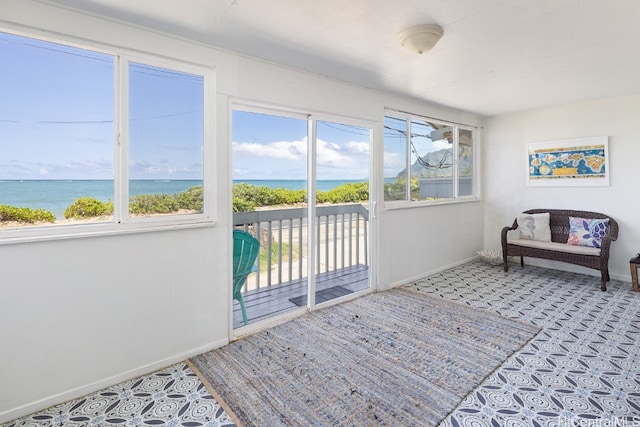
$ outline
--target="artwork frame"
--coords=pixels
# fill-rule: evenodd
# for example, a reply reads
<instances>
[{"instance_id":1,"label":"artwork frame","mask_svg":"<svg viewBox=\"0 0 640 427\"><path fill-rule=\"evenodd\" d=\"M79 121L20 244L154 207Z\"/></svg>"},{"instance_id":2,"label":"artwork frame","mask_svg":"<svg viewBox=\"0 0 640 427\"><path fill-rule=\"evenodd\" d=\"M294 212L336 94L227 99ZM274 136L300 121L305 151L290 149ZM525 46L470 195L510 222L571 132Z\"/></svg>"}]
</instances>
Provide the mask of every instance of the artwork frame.
<instances>
[{"instance_id":1,"label":"artwork frame","mask_svg":"<svg viewBox=\"0 0 640 427\"><path fill-rule=\"evenodd\" d=\"M529 143L527 147L527 185L533 187L594 186L609 186L609 152L607 136L581 138Z\"/></svg>"}]
</instances>

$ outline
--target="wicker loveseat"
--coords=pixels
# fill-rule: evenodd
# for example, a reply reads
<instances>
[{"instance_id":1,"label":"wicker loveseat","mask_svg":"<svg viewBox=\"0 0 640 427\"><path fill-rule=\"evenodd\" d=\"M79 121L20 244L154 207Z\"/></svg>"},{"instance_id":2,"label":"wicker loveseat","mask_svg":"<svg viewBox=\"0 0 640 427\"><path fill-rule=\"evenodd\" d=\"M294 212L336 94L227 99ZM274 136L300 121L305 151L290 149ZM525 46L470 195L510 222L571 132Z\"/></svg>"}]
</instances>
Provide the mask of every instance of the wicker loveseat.
<instances>
[{"instance_id":1,"label":"wicker loveseat","mask_svg":"<svg viewBox=\"0 0 640 427\"><path fill-rule=\"evenodd\" d=\"M518 223L517 218L511 227L503 227L501 234L501 239L504 267L504 271L508 272L508 256L519 256L521 265L524 265L523 257L532 257L565 262L598 270L601 274L601 290L606 292L606 283L609 279L608 262L611 241L616 240L618 235L618 226L615 220L607 215L601 213L585 211L548 209L534 209L523 212L523 214L536 214L549 213L549 226L551 233L551 242L544 242L513 237L514 232L508 237L509 231L518 229ZM608 219L608 231L601 240L600 248L594 247L575 246L567 244L570 232L569 217L596 219Z\"/></svg>"}]
</instances>

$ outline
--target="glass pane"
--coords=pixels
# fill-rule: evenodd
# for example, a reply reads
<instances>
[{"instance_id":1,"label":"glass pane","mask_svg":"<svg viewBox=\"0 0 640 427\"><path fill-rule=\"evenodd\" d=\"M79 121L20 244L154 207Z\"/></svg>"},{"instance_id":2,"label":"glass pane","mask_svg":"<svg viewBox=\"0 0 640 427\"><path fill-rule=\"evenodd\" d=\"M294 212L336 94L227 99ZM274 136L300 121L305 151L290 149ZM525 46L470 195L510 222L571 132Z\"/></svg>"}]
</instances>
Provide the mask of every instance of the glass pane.
<instances>
[{"instance_id":1,"label":"glass pane","mask_svg":"<svg viewBox=\"0 0 640 427\"><path fill-rule=\"evenodd\" d=\"M263 320L273 315L307 306L307 235L307 177L308 127L306 119L288 117L234 110L232 118L232 135L233 221L236 229L245 230L260 241L260 253L253 271L242 286L242 292L248 323ZM234 300L233 309L233 327L244 325L240 303Z\"/></svg>"},{"instance_id":2,"label":"glass pane","mask_svg":"<svg viewBox=\"0 0 640 427\"><path fill-rule=\"evenodd\" d=\"M433 200L454 197L453 190L453 128L448 126L420 119L413 119L411 123L411 164L412 200ZM419 192L414 191L415 180L417 181Z\"/></svg>"},{"instance_id":3,"label":"glass pane","mask_svg":"<svg viewBox=\"0 0 640 427\"><path fill-rule=\"evenodd\" d=\"M369 288L368 273L369 221L369 170L370 130L362 127L323 121L317 121L316 185L317 192L316 221L315 305Z\"/></svg>"},{"instance_id":4,"label":"glass pane","mask_svg":"<svg viewBox=\"0 0 640 427\"><path fill-rule=\"evenodd\" d=\"M407 120L386 116L384 117L384 158L383 162L384 172L384 201L405 200L408 198L407 185L409 173L407 155Z\"/></svg>"},{"instance_id":5,"label":"glass pane","mask_svg":"<svg viewBox=\"0 0 640 427\"><path fill-rule=\"evenodd\" d=\"M90 221L111 221L114 170L113 148L114 136L114 60L112 56L95 52L8 34L0 33L0 55L2 59L0 70L0 178L0 228L57 224Z\"/></svg>"},{"instance_id":6,"label":"glass pane","mask_svg":"<svg viewBox=\"0 0 640 427\"><path fill-rule=\"evenodd\" d=\"M473 195L473 132L470 130L459 129L459 165L458 167L459 173L458 196L469 196Z\"/></svg>"},{"instance_id":7,"label":"glass pane","mask_svg":"<svg viewBox=\"0 0 640 427\"><path fill-rule=\"evenodd\" d=\"M196 214L203 212L203 177L204 115L204 78L200 76L137 63L129 63L129 213L133 216L182 215Z\"/></svg>"}]
</instances>

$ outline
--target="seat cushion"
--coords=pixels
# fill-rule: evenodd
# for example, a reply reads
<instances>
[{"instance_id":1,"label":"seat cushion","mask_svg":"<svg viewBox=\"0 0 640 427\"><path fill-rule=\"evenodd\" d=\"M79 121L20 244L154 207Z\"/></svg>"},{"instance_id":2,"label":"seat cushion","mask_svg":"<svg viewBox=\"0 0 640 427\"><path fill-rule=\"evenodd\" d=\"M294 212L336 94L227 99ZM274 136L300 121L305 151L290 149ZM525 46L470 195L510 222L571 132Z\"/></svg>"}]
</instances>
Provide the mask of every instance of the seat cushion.
<instances>
[{"instance_id":1,"label":"seat cushion","mask_svg":"<svg viewBox=\"0 0 640 427\"><path fill-rule=\"evenodd\" d=\"M577 246L569 245L564 243L550 242L526 239L508 239L507 243L527 247L550 250L554 251L577 254L599 256L601 252L599 248L583 246Z\"/></svg>"}]
</instances>

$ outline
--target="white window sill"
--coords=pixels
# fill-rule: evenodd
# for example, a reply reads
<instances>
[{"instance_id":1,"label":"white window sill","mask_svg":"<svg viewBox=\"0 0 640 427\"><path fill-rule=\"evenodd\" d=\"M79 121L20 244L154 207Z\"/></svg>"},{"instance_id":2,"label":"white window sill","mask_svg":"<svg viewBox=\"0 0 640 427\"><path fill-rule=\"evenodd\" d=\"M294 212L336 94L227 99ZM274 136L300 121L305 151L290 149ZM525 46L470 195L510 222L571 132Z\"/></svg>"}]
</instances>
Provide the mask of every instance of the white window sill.
<instances>
[{"instance_id":1,"label":"white window sill","mask_svg":"<svg viewBox=\"0 0 640 427\"><path fill-rule=\"evenodd\" d=\"M386 211L427 207L447 205L453 204L472 203L478 202L482 199L478 198L480 197L471 196L455 199L446 199L431 201L427 200L417 201L388 201L384 202L384 210Z\"/></svg>"},{"instance_id":2,"label":"white window sill","mask_svg":"<svg viewBox=\"0 0 640 427\"><path fill-rule=\"evenodd\" d=\"M195 218L176 220L155 220L124 223L80 223L73 225L56 225L0 229L0 245L61 240L105 236L174 230L215 226L216 222L212 219L201 216Z\"/></svg>"}]
</instances>

